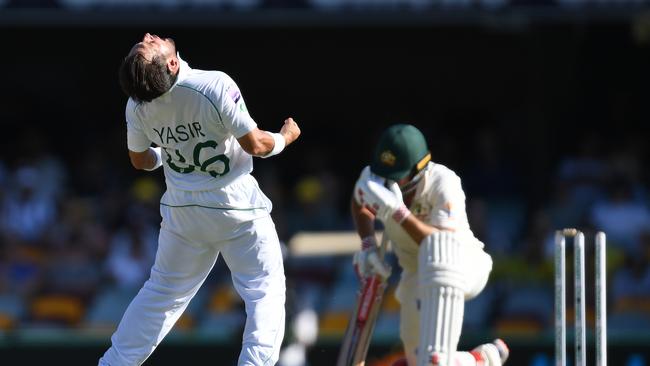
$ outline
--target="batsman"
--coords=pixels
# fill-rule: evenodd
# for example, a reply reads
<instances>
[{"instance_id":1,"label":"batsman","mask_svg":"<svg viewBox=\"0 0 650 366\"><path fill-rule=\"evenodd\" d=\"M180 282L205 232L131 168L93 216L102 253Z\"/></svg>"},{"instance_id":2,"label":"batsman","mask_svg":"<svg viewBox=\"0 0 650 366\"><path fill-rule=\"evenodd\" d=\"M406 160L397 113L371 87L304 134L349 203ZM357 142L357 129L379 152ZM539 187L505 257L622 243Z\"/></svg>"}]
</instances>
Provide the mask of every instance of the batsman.
<instances>
[{"instance_id":1,"label":"batsman","mask_svg":"<svg viewBox=\"0 0 650 366\"><path fill-rule=\"evenodd\" d=\"M396 364L415 366L500 366L507 360L509 352L505 343L499 339L479 346L468 352L457 351L463 320L464 302L477 296L485 286L492 268L491 256L485 252L483 243L475 237L469 226L465 205L465 196L460 179L453 171L441 164L434 163L424 136L415 126L407 124L395 124L383 132L376 147L371 164L363 169L355 185L350 209L362 243L361 250L354 255L354 263L361 276L386 275L391 273L384 262L378 260L378 246L375 239L374 220L380 220L384 227L384 233L390 240L402 271L396 293L400 306L400 335L407 360L400 360Z\"/></svg>"}]
</instances>

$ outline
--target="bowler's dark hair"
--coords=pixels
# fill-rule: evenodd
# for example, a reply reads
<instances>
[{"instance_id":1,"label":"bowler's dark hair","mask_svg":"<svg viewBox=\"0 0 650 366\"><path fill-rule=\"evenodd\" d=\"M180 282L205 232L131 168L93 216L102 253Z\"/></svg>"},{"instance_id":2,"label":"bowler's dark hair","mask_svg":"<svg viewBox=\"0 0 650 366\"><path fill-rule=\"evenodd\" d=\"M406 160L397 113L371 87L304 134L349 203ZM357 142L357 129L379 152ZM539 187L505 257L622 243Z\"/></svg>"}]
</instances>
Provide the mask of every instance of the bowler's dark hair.
<instances>
[{"instance_id":1,"label":"bowler's dark hair","mask_svg":"<svg viewBox=\"0 0 650 366\"><path fill-rule=\"evenodd\" d=\"M177 76L173 74L168 70L163 58L159 56L154 56L150 62L141 53L135 52L126 56L122 62L119 71L119 81L123 92L137 102L149 102L167 92L175 82Z\"/></svg>"}]
</instances>

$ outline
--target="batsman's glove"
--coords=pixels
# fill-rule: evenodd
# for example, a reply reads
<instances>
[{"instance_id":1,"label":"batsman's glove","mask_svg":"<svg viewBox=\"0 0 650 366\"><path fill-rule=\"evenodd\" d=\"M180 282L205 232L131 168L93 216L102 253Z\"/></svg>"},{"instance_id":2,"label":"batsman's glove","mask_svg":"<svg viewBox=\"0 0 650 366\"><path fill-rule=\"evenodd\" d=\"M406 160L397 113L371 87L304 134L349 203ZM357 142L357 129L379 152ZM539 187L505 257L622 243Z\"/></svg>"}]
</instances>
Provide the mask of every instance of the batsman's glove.
<instances>
[{"instance_id":1,"label":"batsman's glove","mask_svg":"<svg viewBox=\"0 0 650 366\"><path fill-rule=\"evenodd\" d=\"M353 264L359 278L366 278L375 274L377 274L386 279L391 275L391 267L383 261L379 256L378 247L374 236L369 236L362 239L361 250L355 253L353 257Z\"/></svg>"},{"instance_id":2,"label":"batsman's glove","mask_svg":"<svg viewBox=\"0 0 650 366\"><path fill-rule=\"evenodd\" d=\"M384 179L372 173L368 165L362 172L355 185L354 192L354 196L357 203L367 208L374 213L376 218L385 223L391 218L400 224L412 213L409 210L403 203L401 191L396 182L388 182Z\"/></svg>"}]
</instances>

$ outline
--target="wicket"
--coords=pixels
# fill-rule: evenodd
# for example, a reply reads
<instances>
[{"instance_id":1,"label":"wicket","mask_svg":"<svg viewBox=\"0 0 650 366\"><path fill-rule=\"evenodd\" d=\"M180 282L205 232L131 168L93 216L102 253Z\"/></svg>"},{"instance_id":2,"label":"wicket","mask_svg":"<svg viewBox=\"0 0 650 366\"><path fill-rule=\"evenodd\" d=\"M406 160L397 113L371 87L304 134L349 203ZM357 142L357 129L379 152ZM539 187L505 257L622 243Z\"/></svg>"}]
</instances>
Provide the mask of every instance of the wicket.
<instances>
[{"instance_id":1,"label":"wicket","mask_svg":"<svg viewBox=\"0 0 650 366\"><path fill-rule=\"evenodd\" d=\"M556 231L555 241L555 366L566 366L566 253L565 244L567 236L573 238L574 252L574 285L575 337L575 366L586 366L586 331L585 288L585 239L584 234L576 229L565 229ZM604 232L598 232L595 237L595 340L596 366L607 366L607 336L606 313L606 274L605 259L606 237Z\"/></svg>"}]
</instances>

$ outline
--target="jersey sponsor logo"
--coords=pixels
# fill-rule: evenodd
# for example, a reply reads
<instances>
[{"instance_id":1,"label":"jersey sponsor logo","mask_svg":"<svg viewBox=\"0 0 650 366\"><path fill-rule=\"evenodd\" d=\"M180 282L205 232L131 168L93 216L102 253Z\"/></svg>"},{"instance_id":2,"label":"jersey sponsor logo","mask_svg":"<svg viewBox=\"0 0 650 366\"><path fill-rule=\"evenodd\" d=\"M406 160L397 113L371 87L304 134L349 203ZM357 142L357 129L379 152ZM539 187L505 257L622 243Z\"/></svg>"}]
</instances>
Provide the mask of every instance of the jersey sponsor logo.
<instances>
[{"instance_id":1,"label":"jersey sponsor logo","mask_svg":"<svg viewBox=\"0 0 650 366\"><path fill-rule=\"evenodd\" d=\"M425 205L419 202L415 203L411 211L417 218L423 221L427 221L429 217L431 211L431 207L429 205Z\"/></svg>"},{"instance_id":2,"label":"jersey sponsor logo","mask_svg":"<svg viewBox=\"0 0 650 366\"><path fill-rule=\"evenodd\" d=\"M385 150L387 151L382 152L380 156L380 161L385 165L390 166L394 166L394 165L396 161L396 156L389 150Z\"/></svg>"},{"instance_id":3,"label":"jersey sponsor logo","mask_svg":"<svg viewBox=\"0 0 650 366\"><path fill-rule=\"evenodd\" d=\"M230 86L227 90L227 92L228 96L232 99L235 104L241 99L241 94L239 90L235 87L234 86Z\"/></svg>"}]
</instances>

